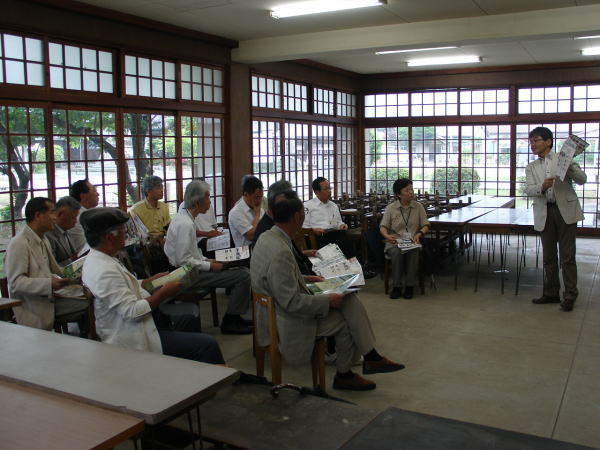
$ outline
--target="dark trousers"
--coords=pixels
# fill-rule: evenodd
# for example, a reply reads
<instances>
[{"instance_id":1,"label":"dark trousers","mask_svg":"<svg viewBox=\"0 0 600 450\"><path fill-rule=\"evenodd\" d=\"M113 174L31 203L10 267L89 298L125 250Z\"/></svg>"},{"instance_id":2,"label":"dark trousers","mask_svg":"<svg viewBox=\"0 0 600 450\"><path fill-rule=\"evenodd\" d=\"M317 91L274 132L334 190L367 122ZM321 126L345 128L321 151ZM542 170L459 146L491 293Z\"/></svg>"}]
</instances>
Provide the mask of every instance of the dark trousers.
<instances>
[{"instance_id":1,"label":"dark trousers","mask_svg":"<svg viewBox=\"0 0 600 450\"><path fill-rule=\"evenodd\" d=\"M543 293L545 296L558 297L560 293L559 266L559 254L564 287L564 299L576 299L578 295L577 282L576 249L576 223L570 224L566 224L556 205L548 205L547 210L547 217L545 227L541 234L541 239L543 247L544 281Z\"/></svg>"},{"instance_id":2,"label":"dark trousers","mask_svg":"<svg viewBox=\"0 0 600 450\"><path fill-rule=\"evenodd\" d=\"M162 320L156 320L155 314L155 320L161 341L163 352L166 355L212 364L224 364L225 362L218 343L212 336L203 333L192 331L178 331L181 330L192 330L197 327L198 319L191 316L186 317L182 316L178 317L176 322L170 326Z\"/></svg>"},{"instance_id":3,"label":"dark trousers","mask_svg":"<svg viewBox=\"0 0 600 450\"><path fill-rule=\"evenodd\" d=\"M343 253L346 258L351 258L356 256L356 251L353 244L350 240L343 229L335 231L328 232L321 236L316 236L317 240L318 247L320 248L331 243L337 244Z\"/></svg>"}]
</instances>

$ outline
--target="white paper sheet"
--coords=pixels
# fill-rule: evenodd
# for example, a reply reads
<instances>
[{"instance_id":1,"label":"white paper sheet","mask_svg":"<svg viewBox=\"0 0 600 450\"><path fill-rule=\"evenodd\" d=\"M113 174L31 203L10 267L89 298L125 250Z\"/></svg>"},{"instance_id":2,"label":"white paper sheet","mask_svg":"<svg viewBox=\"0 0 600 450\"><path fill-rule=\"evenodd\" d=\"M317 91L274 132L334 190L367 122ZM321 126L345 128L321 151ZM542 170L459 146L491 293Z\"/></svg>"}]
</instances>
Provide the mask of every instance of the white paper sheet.
<instances>
[{"instance_id":1,"label":"white paper sheet","mask_svg":"<svg viewBox=\"0 0 600 450\"><path fill-rule=\"evenodd\" d=\"M229 229L222 229L223 235L210 238L208 238L206 243L207 247L207 251L214 251L222 249L230 248L230 233Z\"/></svg>"},{"instance_id":2,"label":"white paper sheet","mask_svg":"<svg viewBox=\"0 0 600 450\"><path fill-rule=\"evenodd\" d=\"M558 154L558 160L556 170L556 176L563 182L574 156L576 156L583 152L589 145L587 142L575 135L570 135L568 139L563 144Z\"/></svg>"},{"instance_id":3,"label":"white paper sheet","mask_svg":"<svg viewBox=\"0 0 600 450\"><path fill-rule=\"evenodd\" d=\"M243 246L241 247L232 248L217 250L215 253L215 260L221 262L228 262L241 260L250 258L249 246Z\"/></svg>"}]
</instances>

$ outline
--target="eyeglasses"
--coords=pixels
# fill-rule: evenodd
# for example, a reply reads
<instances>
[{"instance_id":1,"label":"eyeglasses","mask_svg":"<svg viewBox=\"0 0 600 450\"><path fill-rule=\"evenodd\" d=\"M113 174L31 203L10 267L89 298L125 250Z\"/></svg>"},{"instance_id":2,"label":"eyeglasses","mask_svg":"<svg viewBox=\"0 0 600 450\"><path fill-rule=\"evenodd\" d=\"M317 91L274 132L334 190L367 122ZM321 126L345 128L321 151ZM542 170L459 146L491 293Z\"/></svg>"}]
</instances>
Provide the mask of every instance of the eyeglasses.
<instances>
[{"instance_id":1,"label":"eyeglasses","mask_svg":"<svg viewBox=\"0 0 600 450\"><path fill-rule=\"evenodd\" d=\"M532 143L536 143L540 141L542 141L546 140L540 137L537 137L530 139L531 144Z\"/></svg>"}]
</instances>

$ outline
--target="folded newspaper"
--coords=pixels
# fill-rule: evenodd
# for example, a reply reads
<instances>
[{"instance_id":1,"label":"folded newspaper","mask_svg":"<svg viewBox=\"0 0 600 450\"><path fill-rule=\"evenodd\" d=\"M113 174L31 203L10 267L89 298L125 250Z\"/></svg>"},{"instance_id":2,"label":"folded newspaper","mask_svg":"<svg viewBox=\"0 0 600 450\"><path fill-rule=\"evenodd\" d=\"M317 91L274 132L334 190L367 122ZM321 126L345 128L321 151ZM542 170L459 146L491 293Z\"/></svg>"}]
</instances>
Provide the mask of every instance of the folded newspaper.
<instances>
[{"instance_id":1,"label":"folded newspaper","mask_svg":"<svg viewBox=\"0 0 600 450\"><path fill-rule=\"evenodd\" d=\"M207 251L214 251L222 249L229 248L230 244L231 237L229 229L224 229L220 232L224 233L222 235L210 238L207 239L206 243L206 247Z\"/></svg>"},{"instance_id":2,"label":"folded newspaper","mask_svg":"<svg viewBox=\"0 0 600 450\"><path fill-rule=\"evenodd\" d=\"M307 286L313 294L326 294L333 293L344 294L357 291L356 287L352 290L351 286L355 283L359 276L358 274L348 274L326 279L322 282L308 283Z\"/></svg>"},{"instance_id":3,"label":"folded newspaper","mask_svg":"<svg viewBox=\"0 0 600 450\"><path fill-rule=\"evenodd\" d=\"M142 286L145 290L151 293L155 291L164 285L170 282L175 281L183 281L182 279L187 275L191 274L194 267L193 265L188 263L184 265L164 276L158 278L151 281L144 282Z\"/></svg>"},{"instance_id":4,"label":"folded newspaper","mask_svg":"<svg viewBox=\"0 0 600 450\"><path fill-rule=\"evenodd\" d=\"M250 253L249 246L241 246L243 247L230 248L218 250L215 251L215 260L221 262L230 262L244 260L250 258Z\"/></svg>"},{"instance_id":5,"label":"folded newspaper","mask_svg":"<svg viewBox=\"0 0 600 450\"><path fill-rule=\"evenodd\" d=\"M422 248L422 245L414 242L413 240L409 239L405 239L401 240L398 240L397 243L398 248L400 248L401 252L401 253L405 253L416 248Z\"/></svg>"},{"instance_id":6,"label":"folded newspaper","mask_svg":"<svg viewBox=\"0 0 600 450\"><path fill-rule=\"evenodd\" d=\"M358 278L354 281L353 286L365 285L365 281L361 265L356 258L346 259L342 251L337 245L332 243L325 246L318 250L316 256L309 258L313 266L312 269L316 274L325 278L331 278L339 276L357 274Z\"/></svg>"},{"instance_id":7,"label":"folded newspaper","mask_svg":"<svg viewBox=\"0 0 600 450\"><path fill-rule=\"evenodd\" d=\"M582 153L590 144L584 140L575 135L570 135L568 139L565 140L558 154L558 158L556 164L556 176L562 181L563 181L574 157Z\"/></svg>"}]
</instances>

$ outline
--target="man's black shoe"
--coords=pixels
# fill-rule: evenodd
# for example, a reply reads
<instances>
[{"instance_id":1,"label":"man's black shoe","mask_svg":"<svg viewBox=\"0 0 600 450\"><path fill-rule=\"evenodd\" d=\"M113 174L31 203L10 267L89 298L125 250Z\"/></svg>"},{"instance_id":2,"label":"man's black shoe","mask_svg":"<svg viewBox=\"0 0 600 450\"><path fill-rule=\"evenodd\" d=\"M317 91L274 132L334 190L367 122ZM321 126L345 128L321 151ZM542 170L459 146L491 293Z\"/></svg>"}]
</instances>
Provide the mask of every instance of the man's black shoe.
<instances>
[{"instance_id":1,"label":"man's black shoe","mask_svg":"<svg viewBox=\"0 0 600 450\"><path fill-rule=\"evenodd\" d=\"M572 311L573 307L574 307L575 299L566 299L566 297L560 305L561 310L567 312Z\"/></svg>"},{"instance_id":2,"label":"man's black shoe","mask_svg":"<svg viewBox=\"0 0 600 450\"><path fill-rule=\"evenodd\" d=\"M412 299L413 297L414 292L414 288L411 286L407 286L405 289L403 296L404 299Z\"/></svg>"},{"instance_id":3,"label":"man's black shoe","mask_svg":"<svg viewBox=\"0 0 600 450\"><path fill-rule=\"evenodd\" d=\"M390 298L393 299L399 299L402 294L402 288L400 287L394 287L391 292L390 294Z\"/></svg>"},{"instance_id":4,"label":"man's black shoe","mask_svg":"<svg viewBox=\"0 0 600 450\"><path fill-rule=\"evenodd\" d=\"M241 315L239 321L244 325L252 327L254 326L254 324L253 320L248 319L244 319Z\"/></svg>"},{"instance_id":5,"label":"man's black shoe","mask_svg":"<svg viewBox=\"0 0 600 450\"><path fill-rule=\"evenodd\" d=\"M561 303L560 297L542 295L541 297L532 299L532 303L535 304Z\"/></svg>"}]
</instances>

